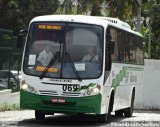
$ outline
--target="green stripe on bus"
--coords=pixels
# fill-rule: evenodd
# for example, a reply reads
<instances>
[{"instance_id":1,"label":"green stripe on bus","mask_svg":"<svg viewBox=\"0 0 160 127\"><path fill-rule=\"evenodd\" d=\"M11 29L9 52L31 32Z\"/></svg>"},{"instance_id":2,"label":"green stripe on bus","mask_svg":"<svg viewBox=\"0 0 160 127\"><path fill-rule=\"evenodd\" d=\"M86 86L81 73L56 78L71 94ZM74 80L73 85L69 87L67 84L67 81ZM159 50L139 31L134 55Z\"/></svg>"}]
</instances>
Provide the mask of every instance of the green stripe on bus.
<instances>
[{"instance_id":1,"label":"green stripe on bus","mask_svg":"<svg viewBox=\"0 0 160 127\"><path fill-rule=\"evenodd\" d=\"M120 82L123 81L123 80L126 76L128 74L128 70L139 71L143 71L144 69L145 68L137 67L123 67L122 70L119 71L119 74L116 74L116 76L117 77L113 78L112 83L112 87L114 87L116 89L117 86L119 86Z\"/></svg>"}]
</instances>

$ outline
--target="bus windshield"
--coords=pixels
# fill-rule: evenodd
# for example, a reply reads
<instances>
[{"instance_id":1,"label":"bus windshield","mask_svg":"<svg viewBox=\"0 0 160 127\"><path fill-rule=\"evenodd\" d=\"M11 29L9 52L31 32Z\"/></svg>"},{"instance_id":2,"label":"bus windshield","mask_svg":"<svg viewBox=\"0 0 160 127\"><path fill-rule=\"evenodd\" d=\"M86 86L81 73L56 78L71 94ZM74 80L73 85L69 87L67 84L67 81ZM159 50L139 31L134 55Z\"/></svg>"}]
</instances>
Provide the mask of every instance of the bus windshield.
<instances>
[{"instance_id":1,"label":"bus windshield","mask_svg":"<svg viewBox=\"0 0 160 127\"><path fill-rule=\"evenodd\" d=\"M37 22L31 24L30 29L28 35L27 42L25 50L24 63L23 68L25 74L41 77L41 76L49 78L62 78L75 79L79 78L86 79L97 78L101 76L102 70L103 38L103 27L96 25L87 24L73 23L47 23Z\"/></svg>"}]
</instances>

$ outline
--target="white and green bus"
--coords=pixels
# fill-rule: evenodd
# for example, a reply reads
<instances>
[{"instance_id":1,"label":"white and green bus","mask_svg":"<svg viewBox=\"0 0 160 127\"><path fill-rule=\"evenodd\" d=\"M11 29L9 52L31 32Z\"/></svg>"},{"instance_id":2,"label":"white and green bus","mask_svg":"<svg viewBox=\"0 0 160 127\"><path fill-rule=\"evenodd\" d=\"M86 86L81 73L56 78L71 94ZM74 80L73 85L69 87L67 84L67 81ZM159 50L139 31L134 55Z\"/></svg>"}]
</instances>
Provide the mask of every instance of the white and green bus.
<instances>
[{"instance_id":1,"label":"white and green bus","mask_svg":"<svg viewBox=\"0 0 160 127\"><path fill-rule=\"evenodd\" d=\"M46 114L63 113L92 114L98 116L101 121L106 121L111 117L111 112L115 112L115 115L122 116L131 117L133 112L134 102L134 98L136 98L136 93L140 92L143 84L143 40L141 34L132 30L128 24L115 18L86 16L80 15L49 15L47 16L40 16L35 18L30 22L25 44L23 56L21 73L22 73L21 89L20 94L20 107L23 109L30 109L35 110L35 118L39 120L44 119ZM22 38L19 35L18 43L20 44ZM24 31L20 31L22 36Z\"/></svg>"}]
</instances>

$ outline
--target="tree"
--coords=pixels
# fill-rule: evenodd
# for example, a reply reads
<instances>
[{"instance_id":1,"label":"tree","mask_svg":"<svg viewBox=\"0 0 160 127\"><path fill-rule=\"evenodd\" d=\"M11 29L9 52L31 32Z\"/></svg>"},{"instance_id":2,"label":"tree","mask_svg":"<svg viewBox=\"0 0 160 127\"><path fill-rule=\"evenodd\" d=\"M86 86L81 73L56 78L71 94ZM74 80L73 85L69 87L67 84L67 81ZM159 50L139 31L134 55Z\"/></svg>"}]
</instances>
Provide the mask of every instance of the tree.
<instances>
[{"instance_id":1,"label":"tree","mask_svg":"<svg viewBox=\"0 0 160 127\"><path fill-rule=\"evenodd\" d=\"M151 58L156 59L160 59L160 31L159 27L160 29L160 1L158 0L153 1L153 0L151 1L144 1L143 6L142 16L145 18L144 22L144 26L143 31L145 32L143 32L145 44L145 51L148 52L148 47L150 47L151 51ZM149 40L149 30L151 30L151 34L150 32L151 38L151 48L148 44ZM148 18L148 23L147 21Z\"/></svg>"},{"instance_id":2,"label":"tree","mask_svg":"<svg viewBox=\"0 0 160 127\"><path fill-rule=\"evenodd\" d=\"M57 0L46 0L48 1L40 0L19 0L20 13L19 20L19 24L20 22L23 28L28 26L29 21L34 17L42 15L44 15L52 14L56 11L59 6L59 1Z\"/></svg>"},{"instance_id":3,"label":"tree","mask_svg":"<svg viewBox=\"0 0 160 127\"><path fill-rule=\"evenodd\" d=\"M139 0L105 0L109 8L109 16L114 17L116 17L124 21L129 20L133 20L133 19L136 15L137 17L138 9L140 5L138 1Z\"/></svg>"},{"instance_id":4,"label":"tree","mask_svg":"<svg viewBox=\"0 0 160 127\"><path fill-rule=\"evenodd\" d=\"M64 0L61 4L61 9L59 9L57 13L60 14L58 13L62 13L67 12L63 10L66 10L66 6L69 10L69 14L88 14L90 11L90 15L95 16L100 16L101 14L101 9L100 5L102 4L104 0L76 0L78 1L72 0ZM68 6L65 5L68 4Z\"/></svg>"},{"instance_id":5,"label":"tree","mask_svg":"<svg viewBox=\"0 0 160 127\"><path fill-rule=\"evenodd\" d=\"M26 28L27 28L28 25L30 20L34 17L36 16L43 15L53 14L57 9L59 5L59 0L46 0L48 1L40 0L1 0L0 3L0 28L4 28L11 29L17 32L18 31L21 29Z\"/></svg>"},{"instance_id":6,"label":"tree","mask_svg":"<svg viewBox=\"0 0 160 127\"><path fill-rule=\"evenodd\" d=\"M80 13L85 13L90 12L90 15L94 16L98 16L102 15L101 12L101 6L100 8L101 4L105 1L103 0L77 0L77 11L78 15Z\"/></svg>"},{"instance_id":7,"label":"tree","mask_svg":"<svg viewBox=\"0 0 160 127\"><path fill-rule=\"evenodd\" d=\"M16 0L1 0L0 3L0 13L1 11L0 16L0 28L15 29L16 29L16 28L18 24L17 25L18 10L18 5Z\"/></svg>"}]
</instances>

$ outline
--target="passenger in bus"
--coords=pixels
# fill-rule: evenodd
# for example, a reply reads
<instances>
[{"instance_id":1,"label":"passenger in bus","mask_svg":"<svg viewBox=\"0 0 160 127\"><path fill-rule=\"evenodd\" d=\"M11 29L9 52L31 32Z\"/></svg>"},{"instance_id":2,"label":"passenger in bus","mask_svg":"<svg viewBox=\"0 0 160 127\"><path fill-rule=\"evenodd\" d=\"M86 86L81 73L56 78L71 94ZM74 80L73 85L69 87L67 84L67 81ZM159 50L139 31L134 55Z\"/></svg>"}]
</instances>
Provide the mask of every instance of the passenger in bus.
<instances>
[{"instance_id":1,"label":"passenger in bus","mask_svg":"<svg viewBox=\"0 0 160 127\"><path fill-rule=\"evenodd\" d=\"M85 62L99 62L99 60L98 55L97 55L94 47L88 47L87 50L87 54L84 56L82 61Z\"/></svg>"},{"instance_id":2,"label":"passenger in bus","mask_svg":"<svg viewBox=\"0 0 160 127\"><path fill-rule=\"evenodd\" d=\"M51 59L52 59L53 55L53 53L51 51L51 46L47 44L46 43L44 50L40 52L39 56L38 56L37 60L41 65L46 66L47 66Z\"/></svg>"}]
</instances>

